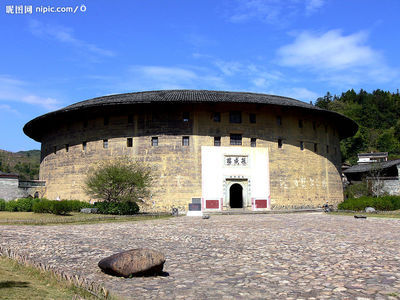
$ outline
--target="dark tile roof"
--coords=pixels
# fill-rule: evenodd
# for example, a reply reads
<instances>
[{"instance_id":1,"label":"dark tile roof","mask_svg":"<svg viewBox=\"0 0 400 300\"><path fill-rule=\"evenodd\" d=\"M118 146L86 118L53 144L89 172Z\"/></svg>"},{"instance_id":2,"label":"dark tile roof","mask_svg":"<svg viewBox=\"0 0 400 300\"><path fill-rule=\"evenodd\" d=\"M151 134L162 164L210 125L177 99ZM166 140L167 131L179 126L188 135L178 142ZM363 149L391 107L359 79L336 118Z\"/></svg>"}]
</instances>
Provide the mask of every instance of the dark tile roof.
<instances>
[{"instance_id":1,"label":"dark tile roof","mask_svg":"<svg viewBox=\"0 0 400 300\"><path fill-rule=\"evenodd\" d=\"M320 108L314 106L301 101L286 97L264 94L244 92L208 91L210 90L163 90L159 91L139 92L105 96L91 99L79 102L61 109L66 111L72 109L91 106L123 104L156 103L183 103L187 102L194 103L210 102L219 103L227 102L236 103L250 103L271 104L287 106L294 106L320 110Z\"/></svg>"},{"instance_id":2,"label":"dark tile roof","mask_svg":"<svg viewBox=\"0 0 400 300\"><path fill-rule=\"evenodd\" d=\"M373 152L369 153L360 153L359 152L358 157L370 157L379 156L377 157L382 156L388 156L388 152Z\"/></svg>"},{"instance_id":3,"label":"dark tile roof","mask_svg":"<svg viewBox=\"0 0 400 300\"><path fill-rule=\"evenodd\" d=\"M0 177L7 178L18 178L19 176L18 174L12 173L7 173L0 171Z\"/></svg>"},{"instance_id":4,"label":"dark tile roof","mask_svg":"<svg viewBox=\"0 0 400 300\"><path fill-rule=\"evenodd\" d=\"M373 163L361 164L353 166L343 171L344 174L355 173L362 173L369 172L375 168L384 169L386 169L394 166L400 164L400 159L396 159L396 160L387 161L385 162Z\"/></svg>"},{"instance_id":5,"label":"dark tile roof","mask_svg":"<svg viewBox=\"0 0 400 300\"><path fill-rule=\"evenodd\" d=\"M172 104L189 103L250 103L291 107L317 112L325 116L334 120L340 130L342 137L351 136L357 131L358 127L356 123L348 118L338 113L325 110L301 101L286 97L264 94L244 92L210 91L208 90L163 90L159 91L154 91L119 94L100 97L78 102L56 111L45 114L34 119L27 123L24 127L24 133L38 141L41 141L41 131L49 127L49 120L57 120L64 115L76 112L77 113L94 109L106 109L120 107L124 105L168 103Z\"/></svg>"}]
</instances>

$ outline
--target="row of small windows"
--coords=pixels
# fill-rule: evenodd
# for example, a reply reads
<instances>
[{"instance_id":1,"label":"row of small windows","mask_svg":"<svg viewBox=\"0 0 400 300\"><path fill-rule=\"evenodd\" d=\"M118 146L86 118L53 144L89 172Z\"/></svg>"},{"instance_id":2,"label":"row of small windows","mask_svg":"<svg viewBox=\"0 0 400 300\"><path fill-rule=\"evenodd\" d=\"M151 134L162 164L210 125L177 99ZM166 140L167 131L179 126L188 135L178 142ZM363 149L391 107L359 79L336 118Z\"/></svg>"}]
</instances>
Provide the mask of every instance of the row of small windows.
<instances>
[{"instance_id":1,"label":"row of small windows","mask_svg":"<svg viewBox=\"0 0 400 300\"><path fill-rule=\"evenodd\" d=\"M230 145L237 146L242 146L242 134L230 134ZM189 136L182 136L182 146L189 146ZM221 136L214 136L214 146L221 146ZM151 146L155 147L159 145L158 137L151 137ZM250 138L250 147L256 147L257 143L257 138ZM133 147L133 138L127 138L127 147ZM277 145L280 150L283 146L283 140L279 138L277 141ZM103 148L106 149L109 147L108 139L103 139ZM87 143L85 140L82 144L82 151L86 151L87 147ZM304 142L300 140L299 147L302 151L305 149ZM318 153L318 144L314 142L313 147L314 152ZM65 144L65 148L66 152L69 152L69 144ZM329 145L326 145L326 153L329 153ZM57 153L57 148L58 147L54 146L54 153ZM337 147L334 148L334 153L337 154Z\"/></svg>"},{"instance_id":2,"label":"row of small windows","mask_svg":"<svg viewBox=\"0 0 400 300\"><path fill-rule=\"evenodd\" d=\"M242 123L242 112L238 111L231 111L229 114L229 123ZM213 112L213 122L221 122L221 112ZM190 112L182 112L182 122L189 122L190 118ZM256 113L249 113L249 123L256 123ZM133 114L129 114L127 118L127 124L134 124L134 118ZM276 122L279 127L283 125L281 115L276 117ZM106 126L109 125L109 117L105 116L102 123ZM300 119L298 121L298 127L303 129L304 125L304 120ZM313 120L312 127L314 131L317 130L317 122ZM84 129L88 127L88 121L84 120L83 125ZM325 132L328 132L328 127L325 123ZM336 131L334 131L333 134L336 135Z\"/></svg>"}]
</instances>

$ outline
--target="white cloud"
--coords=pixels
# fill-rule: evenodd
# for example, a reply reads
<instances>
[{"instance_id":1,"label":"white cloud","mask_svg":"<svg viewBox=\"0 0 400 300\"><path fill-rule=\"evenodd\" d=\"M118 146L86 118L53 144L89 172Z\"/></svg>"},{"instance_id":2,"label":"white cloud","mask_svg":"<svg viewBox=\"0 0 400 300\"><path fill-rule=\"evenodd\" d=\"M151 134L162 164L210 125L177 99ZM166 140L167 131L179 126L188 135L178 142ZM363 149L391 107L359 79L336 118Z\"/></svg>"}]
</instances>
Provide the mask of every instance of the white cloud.
<instances>
[{"instance_id":1,"label":"white cloud","mask_svg":"<svg viewBox=\"0 0 400 300\"><path fill-rule=\"evenodd\" d=\"M388 80L396 73L387 66L380 52L376 51L366 44L367 40L367 36L366 32L360 32L348 35L344 35L340 30L333 30L320 34L305 32L300 33L291 44L282 47L277 51L279 62L282 66L294 67L299 69L313 72L321 79L336 82L350 80L354 83L370 78L374 78L379 81L384 81Z\"/></svg>"},{"instance_id":2,"label":"white cloud","mask_svg":"<svg viewBox=\"0 0 400 300\"><path fill-rule=\"evenodd\" d=\"M116 92L137 90L141 91L146 90L169 89L208 89L206 88L222 89L227 87L224 81L224 79L215 72L206 68L199 68L191 66L180 67L172 66L146 66L136 65L130 67L127 73L123 78L115 78L113 86L114 85Z\"/></svg>"},{"instance_id":3,"label":"white cloud","mask_svg":"<svg viewBox=\"0 0 400 300\"><path fill-rule=\"evenodd\" d=\"M215 64L223 74L228 76L232 76L243 70L243 66L241 63L234 61L228 61L218 60L214 62L216 63Z\"/></svg>"},{"instance_id":4,"label":"white cloud","mask_svg":"<svg viewBox=\"0 0 400 300\"><path fill-rule=\"evenodd\" d=\"M13 109L10 105L2 104L0 104L0 112L2 112L11 113L16 115L20 115L20 114L17 110Z\"/></svg>"},{"instance_id":5,"label":"white cloud","mask_svg":"<svg viewBox=\"0 0 400 300\"><path fill-rule=\"evenodd\" d=\"M297 15L310 15L322 8L325 3L325 0L287 0L283 1L279 0L236 0L234 3L233 13L229 12L229 20L236 23L255 19L264 22L277 25L284 25L292 18Z\"/></svg>"},{"instance_id":6,"label":"white cloud","mask_svg":"<svg viewBox=\"0 0 400 300\"><path fill-rule=\"evenodd\" d=\"M75 37L72 29L66 27L55 25L49 24L45 24L36 20L32 20L29 24L29 31L36 36L43 38L47 38L54 39L58 41L72 46L81 50L89 51L93 54L112 57L116 54L112 51L103 49L93 44L79 39Z\"/></svg>"},{"instance_id":7,"label":"white cloud","mask_svg":"<svg viewBox=\"0 0 400 300\"><path fill-rule=\"evenodd\" d=\"M319 9L325 4L325 0L308 0L304 1L306 2L305 6L306 12L307 14L311 14L318 10Z\"/></svg>"},{"instance_id":8,"label":"white cloud","mask_svg":"<svg viewBox=\"0 0 400 300\"><path fill-rule=\"evenodd\" d=\"M42 107L47 110L53 110L59 108L61 103L57 99L49 97L44 97L30 91L28 83L11 77L6 75L0 75L0 101L5 101L25 103Z\"/></svg>"}]
</instances>

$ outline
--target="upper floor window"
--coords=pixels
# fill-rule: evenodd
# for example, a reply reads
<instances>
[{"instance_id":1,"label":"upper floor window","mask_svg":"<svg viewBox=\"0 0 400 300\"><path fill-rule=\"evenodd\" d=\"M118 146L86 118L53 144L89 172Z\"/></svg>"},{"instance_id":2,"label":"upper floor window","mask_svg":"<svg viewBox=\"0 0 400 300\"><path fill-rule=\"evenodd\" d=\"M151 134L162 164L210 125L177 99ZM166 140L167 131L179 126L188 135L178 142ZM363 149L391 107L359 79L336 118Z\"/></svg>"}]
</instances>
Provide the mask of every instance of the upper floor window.
<instances>
[{"instance_id":1,"label":"upper floor window","mask_svg":"<svg viewBox=\"0 0 400 300\"><path fill-rule=\"evenodd\" d=\"M256 138L251 138L250 143L251 147L256 147Z\"/></svg>"},{"instance_id":2,"label":"upper floor window","mask_svg":"<svg viewBox=\"0 0 400 300\"><path fill-rule=\"evenodd\" d=\"M217 136L219 137L214 137L214 146L221 146L221 137Z\"/></svg>"},{"instance_id":3,"label":"upper floor window","mask_svg":"<svg viewBox=\"0 0 400 300\"><path fill-rule=\"evenodd\" d=\"M127 138L127 147L132 147L133 145L133 138Z\"/></svg>"},{"instance_id":4,"label":"upper floor window","mask_svg":"<svg viewBox=\"0 0 400 300\"><path fill-rule=\"evenodd\" d=\"M240 134L230 134L230 145L242 145L242 135Z\"/></svg>"},{"instance_id":5,"label":"upper floor window","mask_svg":"<svg viewBox=\"0 0 400 300\"><path fill-rule=\"evenodd\" d=\"M221 122L221 116L220 112L214 112L213 115L213 121L216 122Z\"/></svg>"},{"instance_id":6,"label":"upper floor window","mask_svg":"<svg viewBox=\"0 0 400 300\"><path fill-rule=\"evenodd\" d=\"M230 114L230 123L240 123L242 122L241 117L241 112L239 111L231 111Z\"/></svg>"},{"instance_id":7,"label":"upper floor window","mask_svg":"<svg viewBox=\"0 0 400 300\"><path fill-rule=\"evenodd\" d=\"M282 120L281 116L277 116L277 125L280 126L282 125Z\"/></svg>"},{"instance_id":8,"label":"upper floor window","mask_svg":"<svg viewBox=\"0 0 400 300\"><path fill-rule=\"evenodd\" d=\"M252 123L256 123L256 115L257 114L251 113L249 115L249 122Z\"/></svg>"},{"instance_id":9,"label":"upper floor window","mask_svg":"<svg viewBox=\"0 0 400 300\"><path fill-rule=\"evenodd\" d=\"M188 122L190 117L190 116L189 112L183 112L183 120L184 122Z\"/></svg>"},{"instance_id":10,"label":"upper floor window","mask_svg":"<svg viewBox=\"0 0 400 300\"><path fill-rule=\"evenodd\" d=\"M103 148L106 149L108 148L108 139L104 139L103 142Z\"/></svg>"},{"instance_id":11,"label":"upper floor window","mask_svg":"<svg viewBox=\"0 0 400 300\"><path fill-rule=\"evenodd\" d=\"M182 139L182 146L189 146L189 136L183 136Z\"/></svg>"},{"instance_id":12,"label":"upper floor window","mask_svg":"<svg viewBox=\"0 0 400 300\"><path fill-rule=\"evenodd\" d=\"M158 137L152 137L151 141L151 145L154 146L158 146Z\"/></svg>"}]
</instances>

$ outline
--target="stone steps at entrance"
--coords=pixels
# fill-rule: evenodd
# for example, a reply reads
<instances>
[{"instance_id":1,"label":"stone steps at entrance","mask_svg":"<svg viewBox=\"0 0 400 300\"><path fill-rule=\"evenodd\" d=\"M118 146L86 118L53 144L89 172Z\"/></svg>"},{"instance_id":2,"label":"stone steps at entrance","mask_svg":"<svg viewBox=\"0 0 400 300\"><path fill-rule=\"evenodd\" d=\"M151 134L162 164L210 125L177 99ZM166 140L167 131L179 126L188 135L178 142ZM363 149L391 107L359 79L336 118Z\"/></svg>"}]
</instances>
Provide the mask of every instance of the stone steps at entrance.
<instances>
[{"instance_id":1,"label":"stone steps at entrance","mask_svg":"<svg viewBox=\"0 0 400 300\"><path fill-rule=\"evenodd\" d=\"M323 212L323 208L317 208L313 209L297 209L277 210L257 211L253 211L241 209L232 209L220 211L203 211L203 215L233 215L254 214L279 214L298 213L302 213L319 212Z\"/></svg>"}]
</instances>

